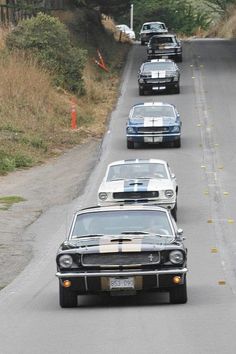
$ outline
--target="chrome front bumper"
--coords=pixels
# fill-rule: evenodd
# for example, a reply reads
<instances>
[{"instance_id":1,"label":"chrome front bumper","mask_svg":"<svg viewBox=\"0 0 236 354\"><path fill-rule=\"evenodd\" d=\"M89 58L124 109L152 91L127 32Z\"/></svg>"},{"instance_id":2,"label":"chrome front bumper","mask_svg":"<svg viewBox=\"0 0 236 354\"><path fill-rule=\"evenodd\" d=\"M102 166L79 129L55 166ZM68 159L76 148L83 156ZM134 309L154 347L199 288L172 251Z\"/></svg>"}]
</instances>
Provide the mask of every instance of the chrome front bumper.
<instances>
[{"instance_id":1,"label":"chrome front bumper","mask_svg":"<svg viewBox=\"0 0 236 354\"><path fill-rule=\"evenodd\" d=\"M145 271L141 271L143 270L137 271L112 271L90 272L71 272L65 273L57 272L56 275L59 279L63 278L90 277L114 277L140 276L157 275L155 276L162 275L181 274L185 274L189 271L188 270L187 268L176 268L172 269L161 270Z\"/></svg>"}]
</instances>

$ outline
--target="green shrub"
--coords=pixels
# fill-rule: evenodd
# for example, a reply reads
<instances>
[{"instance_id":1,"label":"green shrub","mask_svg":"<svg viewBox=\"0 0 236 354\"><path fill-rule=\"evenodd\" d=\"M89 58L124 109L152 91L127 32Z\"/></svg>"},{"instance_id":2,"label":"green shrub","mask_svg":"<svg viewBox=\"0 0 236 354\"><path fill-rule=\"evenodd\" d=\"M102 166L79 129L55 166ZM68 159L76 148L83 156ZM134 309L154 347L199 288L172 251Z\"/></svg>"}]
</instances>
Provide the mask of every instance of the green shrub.
<instances>
[{"instance_id":1,"label":"green shrub","mask_svg":"<svg viewBox=\"0 0 236 354\"><path fill-rule=\"evenodd\" d=\"M23 50L32 54L39 60L39 63L51 71L54 75L55 84L73 92L80 94L84 92L84 85L82 76L86 57L86 51L77 47L73 47L70 41L69 32L64 25L57 18L41 13L40 13L35 17L22 21L19 24L7 37L6 42L7 48L14 50L14 49Z\"/></svg>"},{"instance_id":2,"label":"green shrub","mask_svg":"<svg viewBox=\"0 0 236 354\"><path fill-rule=\"evenodd\" d=\"M0 175L7 174L5 173L13 171L17 168L24 168L32 166L33 162L31 158L22 154L18 154L14 155L8 154L3 151L0 151Z\"/></svg>"},{"instance_id":3,"label":"green shrub","mask_svg":"<svg viewBox=\"0 0 236 354\"><path fill-rule=\"evenodd\" d=\"M20 154L18 154L14 156L15 163L15 167L18 168L22 168L31 167L32 165L32 159L30 157Z\"/></svg>"}]
</instances>

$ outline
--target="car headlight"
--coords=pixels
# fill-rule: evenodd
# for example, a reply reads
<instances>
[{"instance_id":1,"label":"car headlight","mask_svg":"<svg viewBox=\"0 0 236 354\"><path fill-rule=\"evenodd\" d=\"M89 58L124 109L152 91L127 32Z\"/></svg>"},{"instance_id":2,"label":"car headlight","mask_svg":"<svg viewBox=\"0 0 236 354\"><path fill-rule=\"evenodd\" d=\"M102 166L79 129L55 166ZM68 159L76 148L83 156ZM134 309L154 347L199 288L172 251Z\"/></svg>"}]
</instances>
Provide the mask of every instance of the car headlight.
<instances>
[{"instance_id":1,"label":"car headlight","mask_svg":"<svg viewBox=\"0 0 236 354\"><path fill-rule=\"evenodd\" d=\"M127 133L135 133L135 129L132 127L128 126L127 129Z\"/></svg>"},{"instance_id":2,"label":"car headlight","mask_svg":"<svg viewBox=\"0 0 236 354\"><path fill-rule=\"evenodd\" d=\"M178 75L175 75L173 81L177 82L179 79Z\"/></svg>"},{"instance_id":3,"label":"car headlight","mask_svg":"<svg viewBox=\"0 0 236 354\"><path fill-rule=\"evenodd\" d=\"M166 190L165 192L165 196L168 198L170 198L174 196L174 191L172 190Z\"/></svg>"},{"instance_id":4,"label":"car headlight","mask_svg":"<svg viewBox=\"0 0 236 354\"><path fill-rule=\"evenodd\" d=\"M143 78L140 78L139 81L139 83L144 83L145 82Z\"/></svg>"},{"instance_id":5,"label":"car headlight","mask_svg":"<svg viewBox=\"0 0 236 354\"><path fill-rule=\"evenodd\" d=\"M99 195L99 199L102 200L106 200L108 198L108 194L105 192L100 192Z\"/></svg>"},{"instance_id":6,"label":"car headlight","mask_svg":"<svg viewBox=\"0 0 236 354\"><path fill-rule=\"evenodd\" d=\"M71 268L73 263L73 260L71 256L69 255L63 254L65 255L61 255L59 258L59 264L61 268Z\"/></svg>"},{"instance_id":7,"label":"car headlight","mask_svg":"<svg viewBox=\"0 0 236 354\"><path fill-rule=\"evenodd\" d=\"M177 48L177 52L180 53L181 52L181 48Z\"/></svg>"},{"instance_id":8,"label":"car headlight","mask_svg":"<svg viewBox=\"0 0 236 354\"><path fill-rule=\"evenodd\" d=\"M169 253L169 258L171 262L171 263L175 264L179 264L183 263L184 259L184 257L183 252L182 252L178 250L174 250Z\"/></svg>"},{"instance_id":9,"label":"car headlight","mask_svg":"<svg viewBox=\"0 0 236 354\"><path fill-rule=\"evenodd\" d=\"M180 132L180 127L176 125L177 126L173 126L171 129L172 132L176 132L176 133Z\"/></svg>"}]
</instances>

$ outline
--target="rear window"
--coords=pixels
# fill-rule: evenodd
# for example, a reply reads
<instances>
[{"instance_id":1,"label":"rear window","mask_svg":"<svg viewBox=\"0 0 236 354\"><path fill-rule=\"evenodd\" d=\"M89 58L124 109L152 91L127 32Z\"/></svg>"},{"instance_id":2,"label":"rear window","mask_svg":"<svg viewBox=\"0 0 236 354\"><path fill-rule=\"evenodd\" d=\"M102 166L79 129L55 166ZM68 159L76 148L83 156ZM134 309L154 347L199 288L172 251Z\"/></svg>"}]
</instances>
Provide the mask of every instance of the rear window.
<instances>
[{"instance_id":1,"label":"rear window","mask_svg":"<svg viewBox=\"0 0 236 354\"><path fill-rule=\"evenodd\" d=\"M166 44L170 43L173 44L171 43L176 43L176 41L174 37L152 37L150 41L152 45L153 44L163 44L168 43Z\"/></svg>"}]
</instances>

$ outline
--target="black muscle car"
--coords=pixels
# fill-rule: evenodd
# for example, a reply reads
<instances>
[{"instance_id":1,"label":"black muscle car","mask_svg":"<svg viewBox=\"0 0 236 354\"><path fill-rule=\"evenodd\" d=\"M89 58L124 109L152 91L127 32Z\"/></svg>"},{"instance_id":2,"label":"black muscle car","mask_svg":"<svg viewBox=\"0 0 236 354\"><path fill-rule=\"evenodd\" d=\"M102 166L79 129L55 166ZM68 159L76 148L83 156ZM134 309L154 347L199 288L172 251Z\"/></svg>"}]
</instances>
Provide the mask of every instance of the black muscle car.
<instances>
[{"instance_id":1,"label":"black muscle car","mask_svg":"<svg viewBox=\"0 0 236 354\"><path fill-rule=\"evenodd\" d=\"M177 62L182 62L182 46L180 40L177 39L176 35L170 34L167 34L163 35L154 35L150 40L147 47L147 53L148 59L152 59L169 58L174 60Z\"/></svg>"},{"instance_id":2,"label":"black muscle car","mask_svg":"<svg viewBox=\"0 0 236 354\"><path fill-rule=\"evenodd\" d=\"M154 59L143 63L140 68L138 73L138 77L139 95L143 95L147 92L152 92L150 93L157 92L168 91L179 94L180 92L180 71L176 63L169 59Z\"/></svg>"},{"instance_id":3,"label":"black muscle car","mask_svg":"<svg viewBox=\"0 0 236 354\"><path fill-rule=\"evenodd\" d=\"M61 307L77 307L77 295L82 294L98 294L104 292L114 295L133 295L139 292L156 291L162 291L169 292L170 298L170 303L185 303L187 299L186 278L186 259L187 251L183 244L182 230L178 230L174 220L168 210L158 206L130 205L117 206L97 207L83 209L75 213L69 235L59 248L56 258L57 268L56 274L59 279L59 295Z\"/></svg>"}]
</instances>

